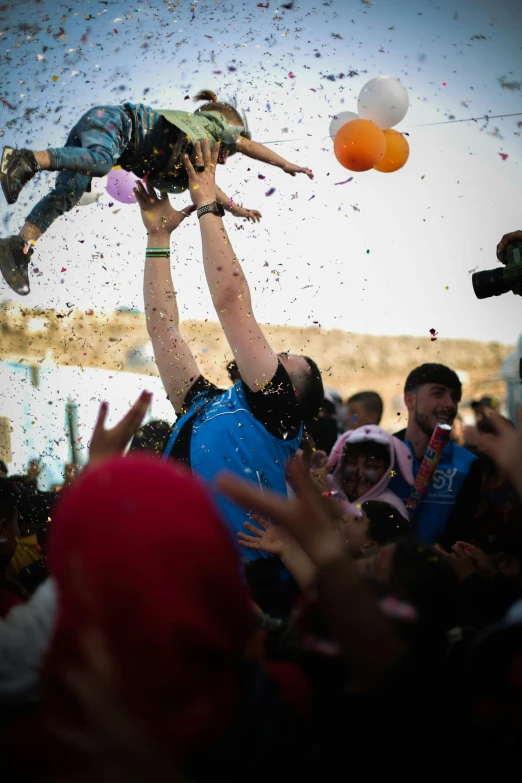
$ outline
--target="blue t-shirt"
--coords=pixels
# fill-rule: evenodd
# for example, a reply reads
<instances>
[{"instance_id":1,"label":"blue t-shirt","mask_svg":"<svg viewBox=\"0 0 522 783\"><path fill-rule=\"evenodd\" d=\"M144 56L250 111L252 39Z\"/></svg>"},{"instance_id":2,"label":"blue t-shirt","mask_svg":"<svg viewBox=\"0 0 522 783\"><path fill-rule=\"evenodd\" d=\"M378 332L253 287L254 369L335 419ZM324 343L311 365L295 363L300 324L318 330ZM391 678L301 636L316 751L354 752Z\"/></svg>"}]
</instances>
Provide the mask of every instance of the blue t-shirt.
<instances>
[{"instance_id":1,"label":"blue t-shirt","mask_svg":"<svg viewBox=\"0 0 522 783\"><path fill-rule=\"evenodd\" d=\"M286 466L297 451L302 437L302 423L296 436L289 439L280 438L270 433L264 425L253 414L241 380L219 395L212 391L204 391L196 395L191 401L187 412L177 421L164 453L164 457L168 458L185 424L192 419L192 431L190 441L190 463L193 470L209 482L222 470L228 470L254 483L261 489L266 488L286 496L287 490L285 475ZM217 502L237 544L237 532L244 532L244 522L249 520L248 512L216 492ZM244 559L253 560L269 556L260 551L244 548L241 553Z\"/></svg>"},{"instance_id":2,"label":"blue t-shirt","mask_svg":"<svg viewBox=\"0 0 522 783\"><path fill-rule=\"evenodd\" d=\"M445 529L465 480L468 475L471 465L477 460L476 456L467 450L453 443L449 440L444 449L430 486L414 518L414 528L421 541L427 545L436 543ZM390 481L388 489L397 494L404 503L408 499L411 489L399 472ZM417 475L421 461L416 457L409 441L404 440L412 455L412 467L414 479Z\"/></svg>"}]
</instances>

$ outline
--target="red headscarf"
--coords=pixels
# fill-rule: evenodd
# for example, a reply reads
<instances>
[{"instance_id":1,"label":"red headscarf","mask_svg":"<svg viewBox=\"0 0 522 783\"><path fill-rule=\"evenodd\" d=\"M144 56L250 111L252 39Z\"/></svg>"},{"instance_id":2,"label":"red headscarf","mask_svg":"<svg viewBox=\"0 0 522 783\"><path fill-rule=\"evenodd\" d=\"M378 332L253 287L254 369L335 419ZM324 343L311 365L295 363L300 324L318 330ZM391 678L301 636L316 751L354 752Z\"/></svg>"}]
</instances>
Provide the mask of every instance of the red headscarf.
<instances>
[{"instance_id":1,"label":"red headscarf","mask_svg":"<svg viewBox=\"0 0 522 783\"><path fill-rule=\"evenodd\" d=\"M63 673L82 663L81 637L90 625L100 632L111 660L117 691L125 705L177 756L194 748L197 743L218 738L231 722L240 697L240 664L245 645L255 626L248 596L240 576L240 565L236 549L205 487L181 468L152 457L133 456L125 459L118 458L86 472L62 499L53 524L50 545L50 569L57 582L60 599L59 616L44 675L46 703L68 721L67 699L63 700Z\"/></svg>"}]
</instances>

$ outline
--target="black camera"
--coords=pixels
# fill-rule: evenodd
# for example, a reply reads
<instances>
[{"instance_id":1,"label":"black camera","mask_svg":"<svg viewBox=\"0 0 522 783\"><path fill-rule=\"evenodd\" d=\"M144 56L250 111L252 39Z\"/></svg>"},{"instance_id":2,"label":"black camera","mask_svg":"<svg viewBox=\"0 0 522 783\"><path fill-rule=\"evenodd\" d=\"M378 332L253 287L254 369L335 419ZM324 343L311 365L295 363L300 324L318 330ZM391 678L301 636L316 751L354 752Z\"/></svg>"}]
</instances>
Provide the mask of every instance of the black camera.
<instances>
[{"instance_id":1,"label":"black camera","mask_svg":"<svg viewBox=\"0 0 522 783\"><path fill-rule=\"evenodd\" d=\"M514 243L506 245L503 255L505 258L505 266L490 270L486 270L474 273L472 277L472 282L475 294L477 298L482 299L500 295L505 293L511 291L515 294L522 296L522 243Z\"/></svg>"}]
</instances>

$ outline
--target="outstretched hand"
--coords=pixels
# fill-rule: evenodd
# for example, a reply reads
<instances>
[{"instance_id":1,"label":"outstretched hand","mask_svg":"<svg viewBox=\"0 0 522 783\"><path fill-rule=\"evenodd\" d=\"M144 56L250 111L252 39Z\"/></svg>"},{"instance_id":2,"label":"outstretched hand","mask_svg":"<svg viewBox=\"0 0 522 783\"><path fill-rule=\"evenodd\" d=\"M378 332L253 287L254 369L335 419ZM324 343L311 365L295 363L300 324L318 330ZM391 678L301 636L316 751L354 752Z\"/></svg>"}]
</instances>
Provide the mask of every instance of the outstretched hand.
<instances>
[{"instance_id":1,"label":"outstretched hand","mask_svg":"<svg viewBox=\"0 0 522 783\"><path fill-rule=\"evenodd\" d=\"M176 210L171 206L167 193L162 193L159 199L153 187L138 180L134 191L137 201L140 207L142 219L146 229L149 234L171 234L189 214L196 209L192 204L181 211Z\"/></svg>"},{"instance_id":2,"label":"outstretched hand","mask_svg":"<svg viewBox=\"0 0 522 783\"><path fill-rule=\"evenodd\" d=\"M186 153L183 159L188 176L190 194L194 205L198 209L216 200L216 184L215 180L216 166L218 161L220 146L219 142L215 144L211 153L208 139L204 139L202 145L199 141L195 143L196 159L194 166Z\"/></svg>"},{"instance_id":3,"label":"outstretched hand","mask_svg":"<svg viewBox=\"0 0 522 783\"><path fill-rule=\"evenodd\" d=\"M248 522L244 522L244 527L254 535L248 535L242 532L238 532L238 542L241 546L266 552L277 556L281 558L284 554L285 546L285 542L289 537L287 532L280 528L275 526L270 522L257 515L253 514L252 517L259 527L255 526Z\"/></svg>"},{"instance_id":4,"label":"outstretched hand","mask_svg":"<svg viewBox=\"0 0 522 783\"><path fill-rule=\"evenodd\" d=\"M245 481L230 473L224 472L216 477L217 488L239 505L257 512L261 515L272 519L295 539L315 565L319 567L332 560L343 556L343 548L337 531L322 503L322 499L307 470L298 460L293 460L288 469L288 477L295 493L295 498L291 501L278 494L266 491L262 492L250 482Z\"/></svg>"},{"instance_id":5,"label":"outstretched hand","mask_svg":"<svg viewBox=\"0 0 522 783\"><path fill-rule=\"evenodd\" d=\"M124 450L141 425L152 399L152 392L143 391L124 417L111 429L105 429L105 423L108 412L108 402L102 402L89 446L89 467L106 459L122 454Z\"/></svg>"},{"instance_id":6,"label":"outstretched hand","mask_svg":"<svg viewBox=\"0 0 522 783\"><path fill-rule=\"evenodd\" d=\"M314 179L314 175L312 171L308 168L298 166L290 163L285 167L284 171L292 176L294 176L299 173L304 173L312 180Z\"/></svg>"}]
</instances>

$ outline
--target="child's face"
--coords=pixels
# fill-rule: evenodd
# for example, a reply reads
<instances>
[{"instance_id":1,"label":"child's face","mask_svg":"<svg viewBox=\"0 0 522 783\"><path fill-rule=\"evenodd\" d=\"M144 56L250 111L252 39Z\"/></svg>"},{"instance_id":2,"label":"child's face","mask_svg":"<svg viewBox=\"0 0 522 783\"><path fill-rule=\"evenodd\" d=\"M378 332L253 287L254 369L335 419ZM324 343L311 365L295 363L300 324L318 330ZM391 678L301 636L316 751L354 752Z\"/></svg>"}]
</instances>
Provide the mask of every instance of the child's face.
<instances>
[{"instance_id":1,"label":"child's face","mask_svg":"<svg viewBox=\"0 0 522 783\"><path fill-rule=\"evenodd\" d=\"M346 422L346 428L349 430L354 430L360 427L372 424L377 424L375 417L369 416L361 402L355 402L347 403L345 420Z\"/></svg>"},{"instance_id":2,"label":"child's face","mask_svg":"<svg viewBox=\"0 0 522 783\"><path fill-rule=\"evenodd\" d=\"M343 458L342 471L343 489L349 501L353 502L362 497L367 493L381 480L389 466L389 461L385 460L378 454L372 454L371 449L362 453L355 448L348 448Z\"/></svg>"},{"instance_id":3,"label":"child's face","mask_svg":"<svg viewBox=\"0 0 522 783\"><path fill-rule=\"evenodd\" d=\"M340 531L344 541L346 550L350 553L352 557L358 557L362 554L371 549L374 543L369 537L368 533L369 527L369 520L366 513L363 511L361 516L354 514L344 514L340 521Z\"/></svg>"}]
</instances>

